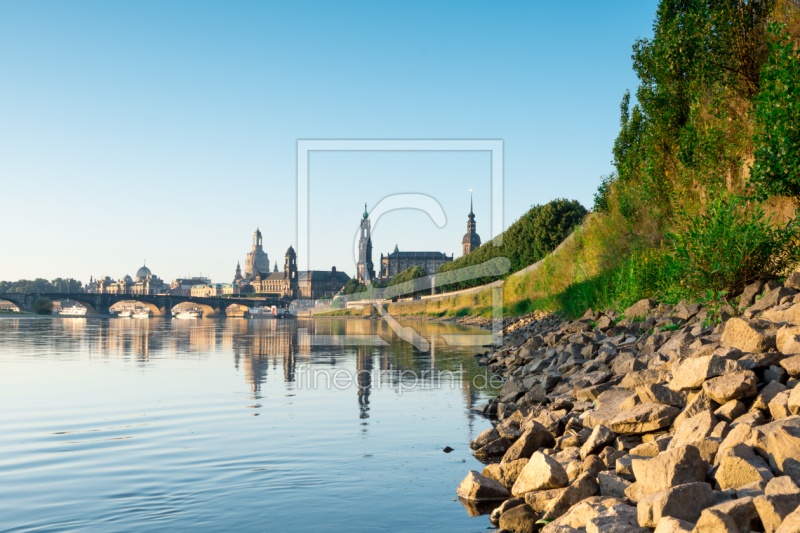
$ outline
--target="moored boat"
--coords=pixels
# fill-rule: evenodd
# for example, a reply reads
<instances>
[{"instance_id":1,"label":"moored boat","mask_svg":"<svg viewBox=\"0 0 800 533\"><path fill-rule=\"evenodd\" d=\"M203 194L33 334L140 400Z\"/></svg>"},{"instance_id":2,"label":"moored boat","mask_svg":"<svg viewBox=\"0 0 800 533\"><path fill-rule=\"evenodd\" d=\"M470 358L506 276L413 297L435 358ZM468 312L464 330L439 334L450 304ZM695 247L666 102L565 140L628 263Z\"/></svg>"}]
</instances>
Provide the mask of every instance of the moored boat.
<instances>
[{"instance_id":1,"label":"moored boat","mask_svg":"<svg viewBox=\"0 0 800 533\"><path fill-rule=\"evenodd\" d=\"M151 317L151 313L148 309L144 311L137 311L132 315L134 319L135 318L145 319L145 318L149 319Z\"/></svg>"},{"instance_id":2,"label":"moored boat","mask_svg":"<svg viewBox=\"0 0 800 533\"><path fill-rule=\"evenodd\" d=\"M179 312L176 316L177 319L197 319L201 317L199 312L192 310L188 310L190 311L183 311Z\"/></svg>"},{"instance_id":3,"label":"moored boat","mask_svg":"<svg viewBox=\"0 0 800 533\"><path fill-rule=\"evenodd\" d=\"M120 318L128 318L132 317L133 312L130 310L125 310L121 311L116 315Z\"/></svg>"},{"instance_id":4,"label":"moored boat","mask_svg":"<svg viewBox=\"0 0 800 533\"><path fill-rule=\"evenodd\" d=\"M79 307L76 305L71 306L73 307L63 308L59 311L59 315L64 316L84 316L88 310L83 307Z\"/></svg>"}]
</instances>

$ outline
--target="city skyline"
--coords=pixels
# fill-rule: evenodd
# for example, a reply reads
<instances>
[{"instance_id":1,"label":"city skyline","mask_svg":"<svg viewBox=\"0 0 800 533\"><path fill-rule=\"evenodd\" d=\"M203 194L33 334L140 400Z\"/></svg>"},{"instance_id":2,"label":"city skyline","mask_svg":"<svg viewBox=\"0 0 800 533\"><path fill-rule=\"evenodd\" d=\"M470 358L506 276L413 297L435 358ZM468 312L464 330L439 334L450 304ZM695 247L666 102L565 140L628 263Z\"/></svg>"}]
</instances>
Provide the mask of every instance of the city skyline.
<instances>
[{"instance_id":1,"label":"city skyline","mask_svg":"<svg viewBox=\"0 0 800 533\"><path fill-rule=\"evenodd\" d=\"M576 15L573 6L519 6L514 10L483 4L386 4L365 9L358 3L304 10L292 5L267 6L245 3L229 8L207 3L144 3L133 5L93 3L6 3L0 6L0 47L15 51L0 58L5 75L0 91L0 169L7 201L0 212L0 222L8 229L0 239L6 260L0 266L1 280L66 277L88 281L89 275L125 276L145 259L163 279L202 273L215 280L227 280L244 257L253 228L260 223L269 255L280 254L297 239L296 146L300 139L498 139L504 142L505 180L504 228L532 206L560 197L575 198L588 208L600 175L611 171L611 146L617 133L621 95L638 84L628 60L634 39L651 36L654 1L630 2L612 15L603 5L584 4ZM445 228L437 229L423 213L391 212L373 232L375 255L395 249L436 250L458 256L469 206L468 189L474 189L478 232L489 240L489 157L480 153L438 154L322 153L310 157L310 268L323 270L335 265L352 277L356 271L350 247L364 200L373 205L388 195L403 192L428 193L440 202L448 219Z\"/></svg>"}]
</instances>

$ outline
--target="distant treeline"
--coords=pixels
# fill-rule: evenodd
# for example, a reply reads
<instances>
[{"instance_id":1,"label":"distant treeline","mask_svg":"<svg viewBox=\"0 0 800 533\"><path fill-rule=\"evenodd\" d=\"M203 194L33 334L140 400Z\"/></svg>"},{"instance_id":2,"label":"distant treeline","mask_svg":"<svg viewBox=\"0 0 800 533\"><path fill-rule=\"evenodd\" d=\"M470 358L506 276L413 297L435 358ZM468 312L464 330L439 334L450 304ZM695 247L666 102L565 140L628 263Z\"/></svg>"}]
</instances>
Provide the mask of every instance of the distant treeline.
<instances>
[{"instance_id":1,"label":"distant treeline","mask_svg":"<svg viewBox=\"0 0 800 533\"><path fill-rule=\"evenodd\" d=\"M80 281L70 278L57 278L51 281L41 278L37 278L33 280L0 281L0 294L11 293L35 293L39 292L43 293L64 292L81 292L83 285Z\"/></svg>"},{"instance_id":2,"label":"distant treeline","mask_svg":"<svg viewBox=\"0 0 800 533\"><path fill-rule=\"evenodd\" d=\"M444 291L458 290L482 285L504 277L496 275L485 275L471 280L448 283L448 273L460 269L481 265L494 258L505 257L511 262L510 271L506 275L520 270L542 259L565 239L573 229L581 223L588 211L576 200L557 199L543 205L535 205L501 234L503 244L495 246L494 240L490 240L468 255L459 258L440 267L437 274L437 287ZM478 268L479 275L483 269ZM489 267L487 274L493 270Z\"/></svg>"}]
</instances>

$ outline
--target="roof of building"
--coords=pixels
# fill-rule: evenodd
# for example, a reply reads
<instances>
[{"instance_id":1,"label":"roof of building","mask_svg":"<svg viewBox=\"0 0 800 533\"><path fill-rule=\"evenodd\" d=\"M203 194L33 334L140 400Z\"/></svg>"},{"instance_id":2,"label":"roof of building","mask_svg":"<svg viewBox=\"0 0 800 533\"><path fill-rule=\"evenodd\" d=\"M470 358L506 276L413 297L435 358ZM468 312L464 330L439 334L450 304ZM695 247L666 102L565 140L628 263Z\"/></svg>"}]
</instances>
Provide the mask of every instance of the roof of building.
<instances>
[{"instance_id":1,"label":"roof of building","mask_svg":"<svg viewBox=\"0 0 800 533\"><path fill-rule=\"evenodd\" d=\"M392 259L405 259L428 260L447 260L452 258L441 252L402 252L397 250L397 247L394 252L388 254L387 258Z\"/></svg>"},{"instance_id":2,"label":"roof of building","mask_svg":"<svg viewBox=\"0 0 800 533\"><path fill-rule=\"evenodd\" d=\"M138 278L146 278L146 277L151 275L151 273L150 269L145 266L147 265L143 265L143 266L139 268L136 274L137 279Z\"/></svg>"},{"instance_id":3,"label":"roof of building","mask_svg":"<svg viewBox=\"0 0 800 533\"><path fill-rule=\"evenodd\" d=\"M472 244L476 246L480 246L481 240L479 236L476 232L468 231L464 236L462 240L462 244Z\"/></svg>"},{"instance_id":4,"label":"roof of building","mask_svg":"<svg viewBox=\"0 0 800 533\"><path fill-rule=\"evenodd\" d=\"M310 271L305 271L299 272L299 280L304 281L331 282L341 282L345 283L351 278L345 273L340 271L332 270L321 271L317 270Z\"/></svg>"}]
</instances>

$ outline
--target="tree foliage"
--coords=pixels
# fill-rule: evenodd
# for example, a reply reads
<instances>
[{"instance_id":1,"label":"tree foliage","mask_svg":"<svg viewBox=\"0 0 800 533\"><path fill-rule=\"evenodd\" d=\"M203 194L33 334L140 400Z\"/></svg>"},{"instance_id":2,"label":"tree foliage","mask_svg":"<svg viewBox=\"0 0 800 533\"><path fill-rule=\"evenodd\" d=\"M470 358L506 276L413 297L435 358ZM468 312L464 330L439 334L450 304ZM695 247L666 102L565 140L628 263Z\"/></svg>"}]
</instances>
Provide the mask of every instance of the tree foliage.
<instances>
[{"instance_id":1,"label":"tree foliage","mask_svg":"<svg viewBox=\"0 0 800 533\"><path fill-rule=\"evenodd\" d=\"M33 280L4 281L0 281L0 294L7 293L32 293L43 292L47 293L60 292L80 292L82 289L82 283L72 278L59 278L49 281L42 278L37 278Z\"/></svg>"},{"instance_id":2,"label":"tree foliage","mask_svg":"<svg viewBox=\"0 0 800 533\"><path fill-rule=\"evenodd\" d=\"M50 299L42 297L36 299L33 305L33 309L34 313L43 315L52 314L53 307L53 303Z\"/></svg>"},{"instance_id":3,"label":"tree foliage","mask_svg":"<svg viewBox=\"0 0 800 533\"><path fill-rule=\"evenodd\" d=\"M751 182L757 186L757 193L762 197L771 194L777 194L794 197L800 196L800 55L787 35L783 26L778 24L773 24L770 29L775 38L768 61L764 66L761 79L762 89L755 101L755 111L756 131L754 141L754 164L751 175Z\"/></svg>"},{"instance_id":4,"label":"tree foliage","mask_svg":"<svg viewBox=\"0 0 800 533\"><path fill-rule=\"evenodd\" d=\"M448 283L448 275L438 276L438 283L443 290L453 290L485 284L500 278L491 267L479 267L495 257L506 257L510 262L510 271L515 272L540 260L562 242L576 226L580 224L587 213L586 209L576 200L556 199L544 205L535 205L506 230L498 241L490 240L471 253L456 260L442 265L438 271L438 275L468 267L477 267L478 278L472 280L453 283ZM497 247L496 242L503 242Z\"/></svg>"}]
</instances>

